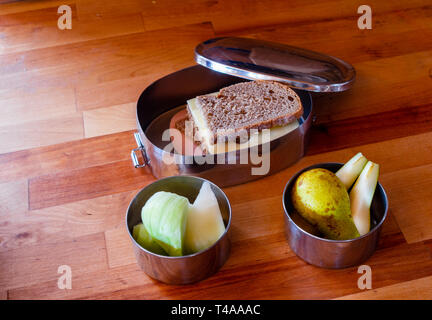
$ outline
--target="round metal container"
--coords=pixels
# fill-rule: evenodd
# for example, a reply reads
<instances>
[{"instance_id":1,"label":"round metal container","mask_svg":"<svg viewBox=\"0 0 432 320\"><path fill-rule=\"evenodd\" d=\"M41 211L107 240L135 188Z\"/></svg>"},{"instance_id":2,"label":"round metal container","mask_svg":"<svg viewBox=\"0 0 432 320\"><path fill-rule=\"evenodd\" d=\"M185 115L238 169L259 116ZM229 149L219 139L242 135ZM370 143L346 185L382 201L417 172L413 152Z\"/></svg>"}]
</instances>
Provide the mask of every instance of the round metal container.
<instances>
[{"instance_id":1,"label":"round metal container","mask_svg":"<svg viewBox=\"0 0 432 320\"><path fill-rule=\"evenodd\" d=\"M156 81L144 90L138 101L137 108L137 124L138 132L135 136L139 148L132 150L132 157L135 167L148 166L155 177L160 178L176 175L190 175L199 176L212 181L220 186L228 186L246 182L263 177L262 175L251 175L251 169L258 166L250 161L246 164L239 164L240 152L225 153L225 164L218 164L216 155L212 165L199 157L185 156L164 150L164 146L169 143L161 140L164 130L168 129L171 118L187 100L197 96L217 91L224 87L247 80L218 72L197 65L175 72ZM308 137L308 132L312 122L312 101L310 92L294 89L301 99L304 111L302 116L299 120L299 127L284 136L270 142L270 168L267 175L280 171L294 163L304 155ZM135 152L140 152L144 160L141 165ZM228 163L228 159L237 159L234 164Z\"/></svg>"},{"instance_id":2,"label":"round metal container","mask_svg":"<svg viewBox=\"0 0 432 320\"><path fill-rule=\"evenodd\" d=\"M376 248L383 223L387 217L388 205L388 200L382 185L378 182L371 205L371 230L366 234L358 238L347 240L329 240L314 235L306 231L297 225L293 220L291 216L293 209L291 198L291 192L296 180L300 174L308 170L316 168L323 168L335 172L344 165L341 163L322 163L305 168L294 175L289 181L284 189L283 198L283 205L285 213L284 217L285 221L285 231L288 242L292 250L301 258L305 261L315 266L327 268L343 268L358 265L365 261L372 255Z\"/></svg>"},{"instance_id":3,"label":"round metal container","mask_svg":"<svg viewBox=\"0 0 432 320\"><path fill-rule=\"evenodd\" d=\"M231 207L229 201L224 192L217 186L209 181L212 189L217 199L224 222L226 228L224 233L215 244L203 251L190 255L175 257L165 256L156 254L149 251L140 246L134 239L132 235L133 226L141 222L141 209L149 198L155 193L159 191L163 191L172 192L187 197L192 204L198 194L202 184L206 180L198 177L186 176L174 176L161 179L143 188L132 200L127 210L126 217L126 226L131 240L133 244L134 251L138 264L145 273L151 277L162 282L170 284L188 284L202 280L210 276L220 269L228 258L230 253L230 245Z\"/></svg>"}]
</instances>

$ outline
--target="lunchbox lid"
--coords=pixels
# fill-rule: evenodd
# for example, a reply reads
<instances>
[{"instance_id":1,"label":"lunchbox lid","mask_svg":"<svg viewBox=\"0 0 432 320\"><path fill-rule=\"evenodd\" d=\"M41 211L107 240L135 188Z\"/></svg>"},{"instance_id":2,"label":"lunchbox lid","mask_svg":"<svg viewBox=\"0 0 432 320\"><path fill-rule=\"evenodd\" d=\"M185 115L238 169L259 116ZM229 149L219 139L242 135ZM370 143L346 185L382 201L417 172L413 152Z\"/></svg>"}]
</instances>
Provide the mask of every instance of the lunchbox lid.
<instances>
[{"instance_id":1,"label":"lunchbox lid","mask_svg":"<svg viewBox=\"0 0 432 320\"><path fill-rule=\"evenodd\" d=\"M207 40L199 44L195 49L195 58L197 63L215 71L251 80L273 80L286 83L291 87L303 90L318 92L335 92L344 91L352 87L355 77L355 70L352 65L335 57L300 48L278 43L248 38L230 37L221 37Z\"/></svg>"}]
</instances>

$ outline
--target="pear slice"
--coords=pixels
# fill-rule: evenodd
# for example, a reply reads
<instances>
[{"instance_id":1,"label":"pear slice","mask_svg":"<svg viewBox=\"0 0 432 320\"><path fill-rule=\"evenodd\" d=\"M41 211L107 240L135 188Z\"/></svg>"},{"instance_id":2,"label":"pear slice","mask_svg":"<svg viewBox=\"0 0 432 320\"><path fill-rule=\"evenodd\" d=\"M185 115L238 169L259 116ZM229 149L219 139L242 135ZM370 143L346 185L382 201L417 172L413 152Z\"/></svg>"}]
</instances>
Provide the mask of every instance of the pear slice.
<instances>
[{"instance_id":1,"label":"pear slice","mask_svg":"<svg viewBox=\"0 0 432 320\"><path fill-rule=\"evenodd\" d=\"M365 166L368 160L360 153L358 153L353 157L341 168L336 172L336 176L342 181L347 190L352 186L354 182L360 174Z\"/></svg>"},{"instance_id":2,"label":"pear slice","mask_svg":"<svg viewBox=\"0 0 432 320\"><path fill-rule=\"evenodd\" d=\"M147 201L142 209L141 215L144 226L153 239L171 256L179 256L183 255L183 243L187 217L189 202L187 198L170 192L160 191L151 196Z\"/></svg>"},{"instance_id":3,"label":"pear slice","mask_svg":"<svg viewBox=\"0 0 432 320\"><path fill-rule=\"evenodd\" d=\"M198 195L193 204L189 208L187 219L186 229L184 243L186 253L189 254L195 253L206 249L215 243L225 231L225 227L217 200L208 182L204 182L202 185Z\"/></svg>"},{"instance_id":4,"label":"pear slice","mask_svg":"<svg viewBox=\"0 0 432 320\"><path fill-rule=\"evenodd\" d=\"M379 165L370 161L369 160L362 171L350 193L350 197L352 216L355 224L360 234L363 235L370 231L370 208L371 204L378 180L379 172Z\"/></svg>"},{"instance_id":5,"label":"pear slice","mask_svg":"<svg viewBox=\"0 0 432 320\"><path fill-rule=\"evenodd\" d=\"M148 232L145 227L141 222L133 227L133 234L132 232L133 237L138 244L147 250L160 255L167 255L160 245L157 244L157 243L151 236Z\"/></svg>"}]
</instances>

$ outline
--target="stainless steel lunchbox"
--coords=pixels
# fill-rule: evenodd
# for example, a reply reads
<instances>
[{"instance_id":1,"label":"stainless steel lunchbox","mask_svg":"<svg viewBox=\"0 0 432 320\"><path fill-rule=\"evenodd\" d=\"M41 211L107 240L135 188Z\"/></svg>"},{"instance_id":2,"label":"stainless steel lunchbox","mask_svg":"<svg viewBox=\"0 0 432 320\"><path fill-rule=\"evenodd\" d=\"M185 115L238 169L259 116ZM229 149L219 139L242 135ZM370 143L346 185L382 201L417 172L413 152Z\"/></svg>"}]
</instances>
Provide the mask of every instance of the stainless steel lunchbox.
<instances>
[{"instance_id":1,"label":"stainless steel lunchbox","mask_svg":"<svg viewBox=\"0 0 432 320\"><path fill-rule=\"evenodd\" d=\"M196 282L204 279L210 276L219 270L229 257L231 245L230 241L231 217L231 207L228 198L220 188L211 182L209 182L218 202L225 226L225 232L216 243L207 249L197 253L189 255L176 257L159 255L149 251L139 245L132 236L133 227L137 224L141 222L141 210L147 200L155 193L159 191L163 191L172 192L187 197L192 204L198 194L203 182L207 180L198 177L188 176L174 176L158 180L148 185L138 192L136 196L132 199L126 213L126 226L131 240L133 244L134 251L137 262L140 267L146 274L155 279L168 284L187 284Z\"/></svg>"},{"instance_id":2,"label":"stainless steel lunchbox","mask_svg":"<svg viewBox=\"0 0 432 320\"><path fill-rule=\"evenodd\" d=\"M361 264L369 258L375 251L379 238L382 226L387 216L388 206L388 201L387 196L382 185L378 182L371 205L371 230L366 234L358 238L347 240L330 240L311 234L294 222L292 215L294 210L292 205L291 196L291 191L298 177L305 171L316 168L323 168L335 172L344 165L341 163L321 163L304 168L295 174L288 182L284 190L283 197L283 202L285 225L285 233L289 244L291 248L300 258L309 263L316 266L326 268L344 268Z\"/></svg>"},{"instance_id":3,"label":"stainless steel lunchbox","mask_svg":"<svg viewBox=\"0 0 432 320\"><path fill-rule=\"evenodd\" d=\"M170 119L188 100L197 96L217 91L226 86L247 80L273 80L285 83L294 89L300 97L304 111L297 128L284 136L270 142L270 167L266 175L272 174L293 164L305 154L308 140L308 132L312 122L312 100L310 91L321 92L334 92L346 90L351 87L355 77L355 70L351 65L339 59L311 51L285 45L253 39L225 37L207 40L196 47L195 58L199 65L193 66L170 74L156 81L144 90L137 103L137 131L134 135L138 146L131 153L133 163L136 168L148 166L155 177L160 178L176 175L194 175L208 179L222 187L242 183L263 177L263 175L252 175L252 168L258 166L251 161L241 165L239 152L226 153L224 164L220 164L215 155L213 161L205 161L164 150L169 141L163 138L163 132L169 127ZM229 159L235 159L234 163L229 163Z\"/></svg>"}]
</instances>

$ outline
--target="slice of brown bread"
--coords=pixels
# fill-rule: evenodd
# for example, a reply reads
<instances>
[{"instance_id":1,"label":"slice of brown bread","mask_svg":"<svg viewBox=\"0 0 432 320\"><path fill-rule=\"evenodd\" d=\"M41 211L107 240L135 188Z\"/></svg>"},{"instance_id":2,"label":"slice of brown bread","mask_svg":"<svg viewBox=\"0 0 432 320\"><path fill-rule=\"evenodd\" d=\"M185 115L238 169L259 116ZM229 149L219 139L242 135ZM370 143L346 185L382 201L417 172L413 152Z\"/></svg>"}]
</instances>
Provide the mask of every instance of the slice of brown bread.
<instances>
[{"instance_id":1,"label":"slice of brown bread","mask_svg":"<svg viewBox=\"0 0 432 320\"><path fill-rule=\"evenodd\" d=\"M196 101L202 112L213 137L213 143L225 140L238 138L240 132L245 132L249 133L251 129L256 129L261 130L278 126L283 126L302 116L303 110L300 98L294 91L284 84L272 81L248 81L229 86L220 90L217 95L208 95L198 96Z\"/></svg>"}]
</instances>

